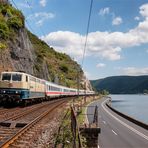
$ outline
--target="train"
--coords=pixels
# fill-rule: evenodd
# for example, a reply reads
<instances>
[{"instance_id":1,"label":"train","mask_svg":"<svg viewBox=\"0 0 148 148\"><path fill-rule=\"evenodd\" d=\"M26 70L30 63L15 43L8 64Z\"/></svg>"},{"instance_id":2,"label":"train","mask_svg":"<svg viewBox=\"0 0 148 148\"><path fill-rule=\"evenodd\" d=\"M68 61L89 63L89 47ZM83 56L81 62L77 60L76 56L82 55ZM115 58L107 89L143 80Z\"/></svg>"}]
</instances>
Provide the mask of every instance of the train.
<instances>
[{"instance_id":1,"label":"train","mask_svg":"<svg viewBox=\"0 0 148 148\"><path fill-rule=\"evenodd\" d=\"M13 72L1 72L0 79L0 102L13 102L25 104L29 102L39 101L50 100L54 98L59 98L69 96L74 96L81 95L79 96L86 95L94 95L95 93L94 91L84 90L80 90L72 88L67 87L53 83L43 79L41 79L31 75L24 72L15 72L11 71Z\"/></svg>"}]
</instances>

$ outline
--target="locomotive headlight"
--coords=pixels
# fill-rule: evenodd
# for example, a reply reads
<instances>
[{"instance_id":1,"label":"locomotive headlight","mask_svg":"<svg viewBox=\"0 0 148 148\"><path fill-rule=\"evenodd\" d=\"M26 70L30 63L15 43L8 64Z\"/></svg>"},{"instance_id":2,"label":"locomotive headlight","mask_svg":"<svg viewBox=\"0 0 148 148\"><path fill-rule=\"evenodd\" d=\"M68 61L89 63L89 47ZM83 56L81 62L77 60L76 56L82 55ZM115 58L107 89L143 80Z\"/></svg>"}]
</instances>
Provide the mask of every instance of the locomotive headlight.
<instances>
[{"instance_id":1,"label":"locomotive headlight","mask_svg":"<svg viewBox=\"0 0 148 148\"><path fill-rule=\"evenodd\" d=\"M3 93L7 92L5 91L4 89Z\"/></svg>"},{"instance_id":2,"label":"locomotive headlight","mask_svg":"<svg viewBox=\"0 0 148 148\"><path fill-rule=\"evenodd\" d=\"M19 91L16 91L16 95L18 92Z\"/></svg>"}]
</instances>

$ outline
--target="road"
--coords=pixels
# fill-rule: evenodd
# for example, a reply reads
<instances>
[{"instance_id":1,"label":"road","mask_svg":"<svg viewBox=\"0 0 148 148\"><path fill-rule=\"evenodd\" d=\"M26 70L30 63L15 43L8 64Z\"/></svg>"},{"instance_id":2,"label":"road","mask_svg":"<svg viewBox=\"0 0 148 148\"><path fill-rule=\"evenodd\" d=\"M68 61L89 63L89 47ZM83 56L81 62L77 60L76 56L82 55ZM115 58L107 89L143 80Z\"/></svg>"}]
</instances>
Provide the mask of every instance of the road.
<instances>
[{"instance_id":1,"label":"road","mask_svg":"<svg viewBox=\"0 0 148 148\"><path fill-rule=\"evenodd\" d=\"M101 133L99 135L99 140L98 138L99 144L99 146L97 147L104 148L148 148L148 130L146 130L125 119L121 117L112 111L105 105L106 100L107 99L103 98L102 99L92 103L92 104L88 105L91 106L87 108L88 119L89 123L91 123L93 119L93 116L90 114L94 113L94 107L90 107L93 106L98 106L98 125L99 125L101 129Z\"/></svg>"}]
</instances>

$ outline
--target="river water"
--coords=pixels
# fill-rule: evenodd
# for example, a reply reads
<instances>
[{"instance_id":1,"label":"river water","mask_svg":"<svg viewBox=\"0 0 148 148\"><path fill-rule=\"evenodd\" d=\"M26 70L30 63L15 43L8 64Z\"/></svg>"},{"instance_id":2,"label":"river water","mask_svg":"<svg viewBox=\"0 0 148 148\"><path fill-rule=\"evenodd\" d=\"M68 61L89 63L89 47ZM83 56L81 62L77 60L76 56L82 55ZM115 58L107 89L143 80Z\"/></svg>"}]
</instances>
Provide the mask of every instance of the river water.
<instances>
[{"instance_id":1,"label":"river water","mask_svg":"<svg viewBox=\"0 0 148 148\"><path fill-rule=\"evenodd\" d=\"M134 118L147 124L148 124L148 95L110 95L110 96L112 99L112 107L113 107L121 112L126 114Z\"/></svg>"}]
</instances>

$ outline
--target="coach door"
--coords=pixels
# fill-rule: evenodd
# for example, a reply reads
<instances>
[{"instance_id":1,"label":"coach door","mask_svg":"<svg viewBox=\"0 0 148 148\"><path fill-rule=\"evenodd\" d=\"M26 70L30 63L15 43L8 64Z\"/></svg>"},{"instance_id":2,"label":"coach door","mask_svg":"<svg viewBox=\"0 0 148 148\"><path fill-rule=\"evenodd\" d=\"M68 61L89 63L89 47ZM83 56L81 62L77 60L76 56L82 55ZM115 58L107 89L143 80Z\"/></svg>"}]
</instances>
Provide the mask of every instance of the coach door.
<instances>
[{"instance_id":1,"label":"coach door","mask_svg":"<svg viewBox=\"0 0 148 148\"><path fill-rule=\"evenodd\" d=\"M25 77L25 78L27 89L30 89L29 78L27 74Z\"/></svg>"}]
</instances>

